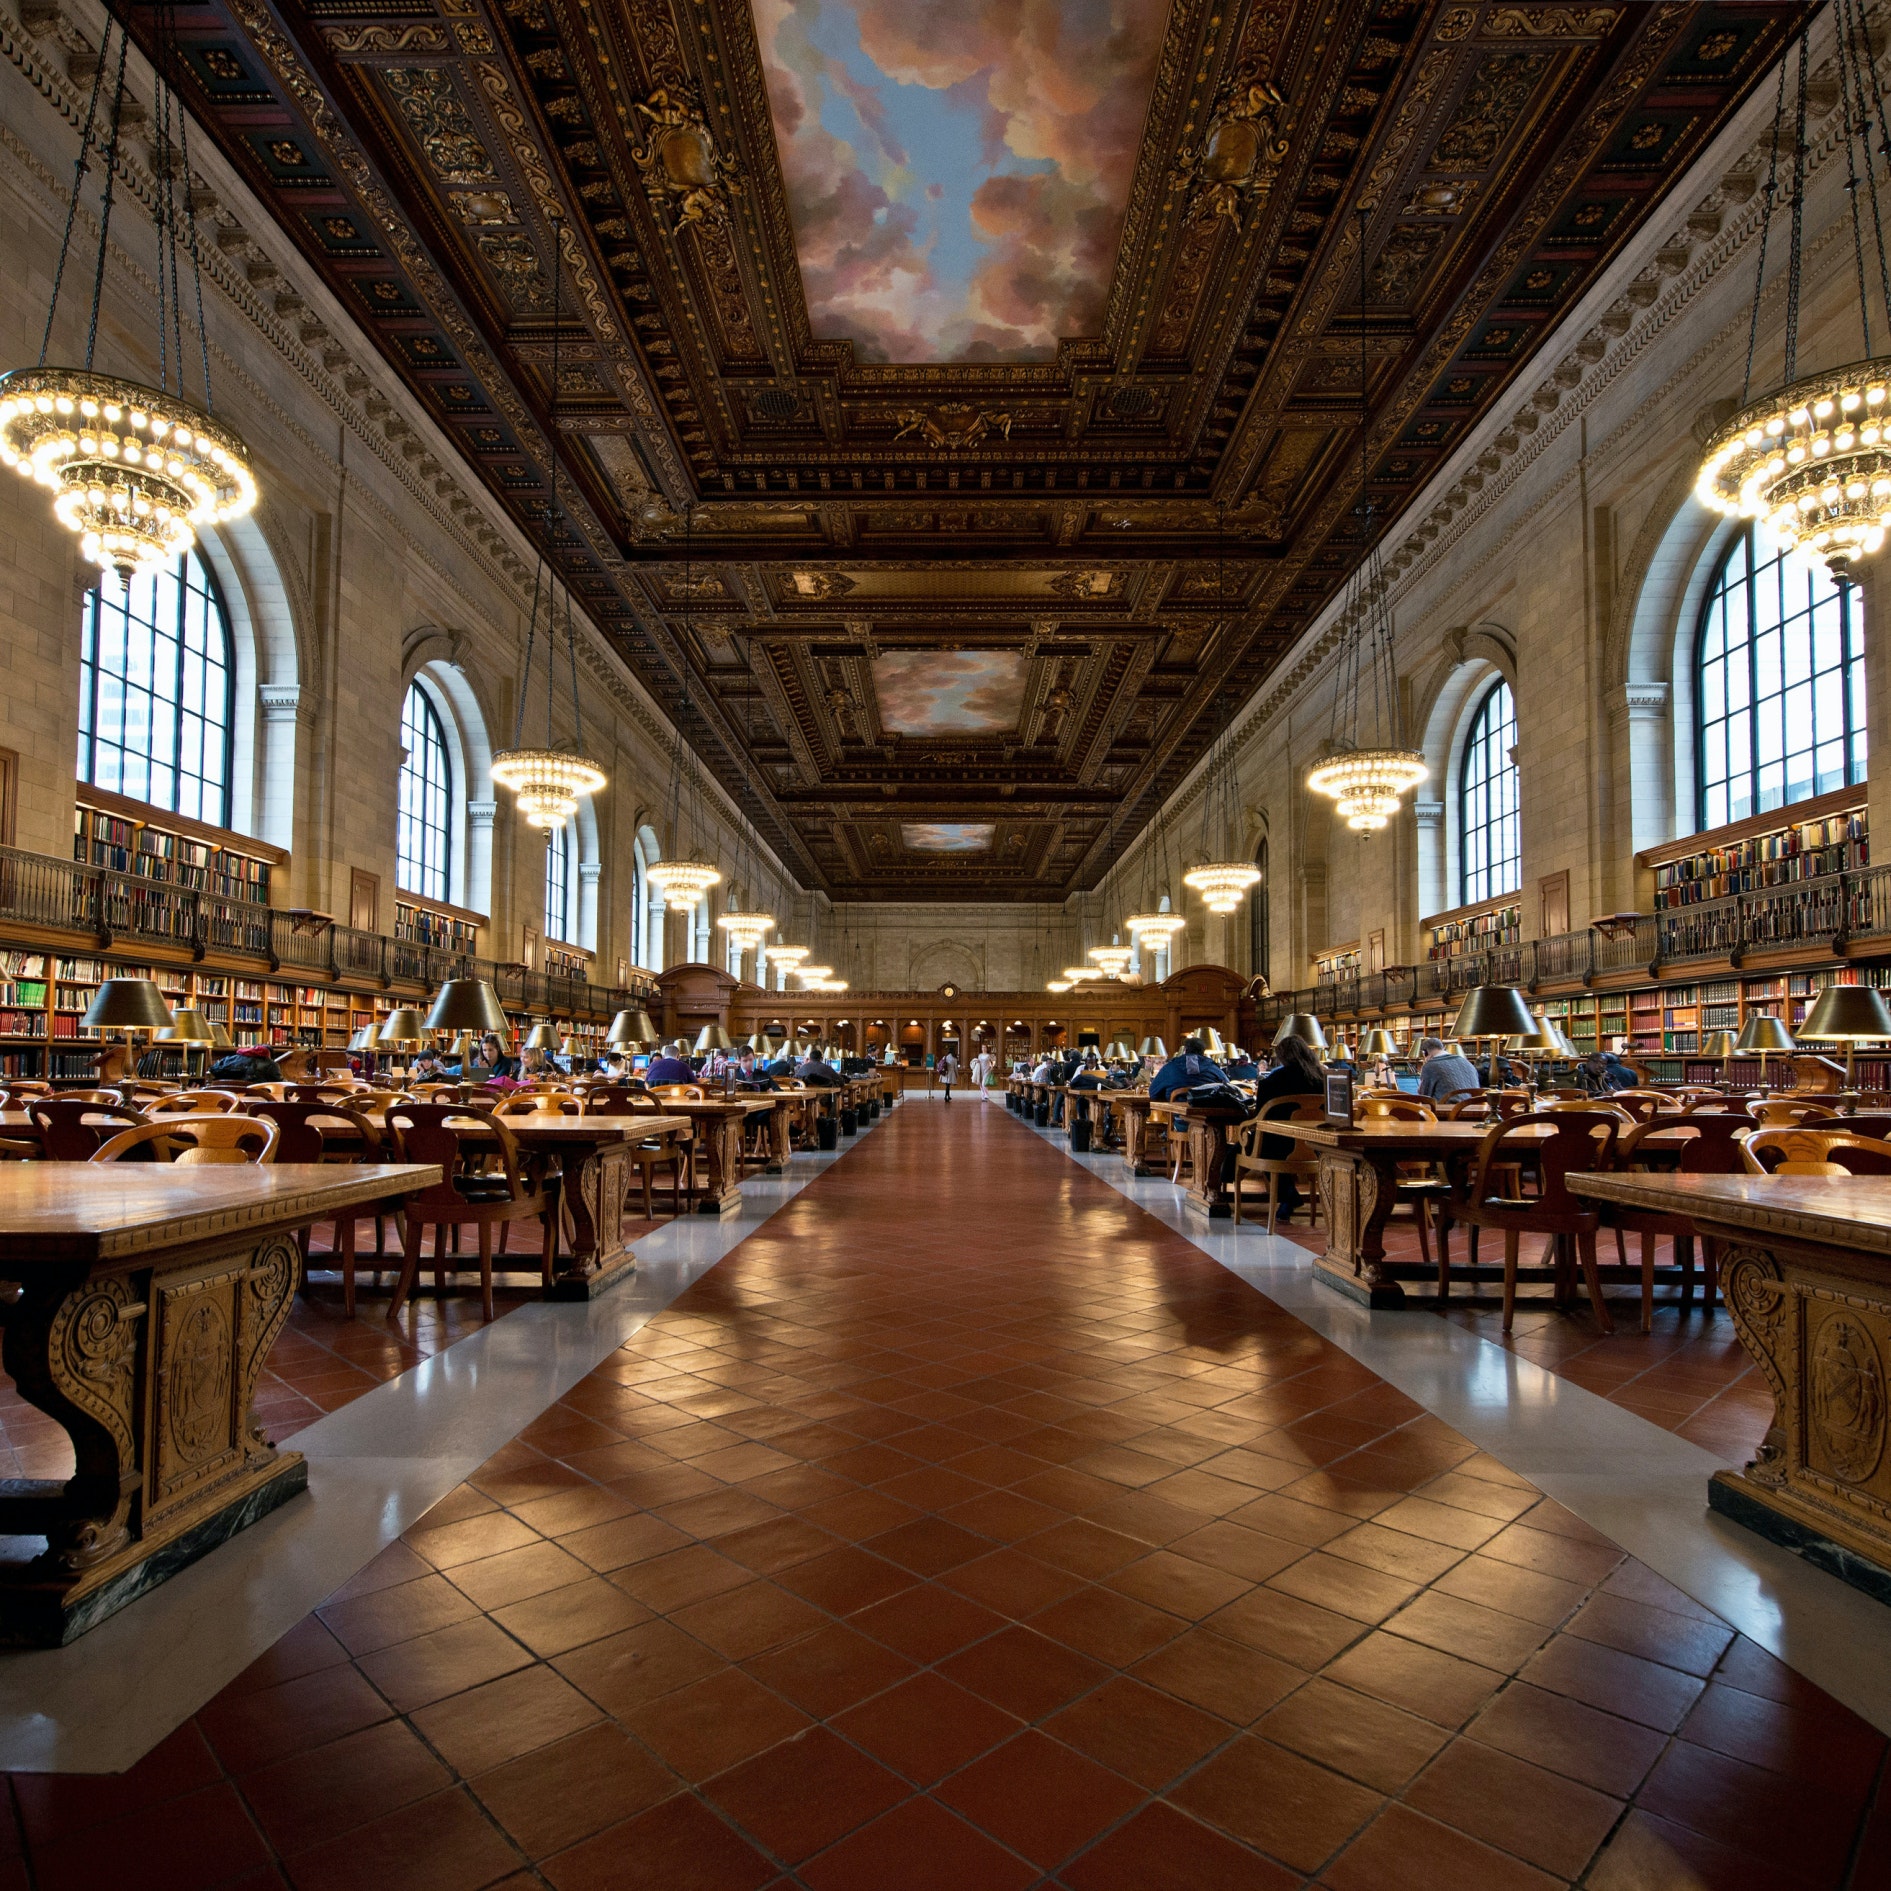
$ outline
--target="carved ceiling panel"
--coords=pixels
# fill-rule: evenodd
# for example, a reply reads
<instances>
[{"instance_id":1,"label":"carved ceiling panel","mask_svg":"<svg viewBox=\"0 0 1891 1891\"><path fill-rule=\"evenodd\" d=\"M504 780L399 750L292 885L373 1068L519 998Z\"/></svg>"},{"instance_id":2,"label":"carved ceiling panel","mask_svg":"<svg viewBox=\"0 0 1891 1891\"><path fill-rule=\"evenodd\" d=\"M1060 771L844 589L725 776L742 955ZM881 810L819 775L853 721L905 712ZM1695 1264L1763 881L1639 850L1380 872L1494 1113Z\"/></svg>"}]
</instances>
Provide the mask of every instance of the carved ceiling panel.
<instances>
[{"instance_id":1,"label":"carved ceiling panel","mask_svg":"<svg viewBox=\"0 0 1891 1891\"><path fill-rule=\"evenodd\" d=\"M1510 4L1508 0L1110 0L1111 44L1064 47L1078 105L1055 109L1027 86L1035 52L1001 19L931 45L936 9L863 10L852 0L178 0L185 87L222 147L494 493L551 553L617 647L799 875L841 897L1058 897L1093 881L1345 580L1362 549L1361 474L1380 531L1534 360L1549 329L1601 273L1768 68L1804 11L1793 5ZM1046 0L1060 31L1095 13ZM1036 290L1018 260L1032 248L1047 260ZM136 6L134 28L155 41L158 9ZM564 311L552 388L553 305Z\"/></svg>"}]
</instances>

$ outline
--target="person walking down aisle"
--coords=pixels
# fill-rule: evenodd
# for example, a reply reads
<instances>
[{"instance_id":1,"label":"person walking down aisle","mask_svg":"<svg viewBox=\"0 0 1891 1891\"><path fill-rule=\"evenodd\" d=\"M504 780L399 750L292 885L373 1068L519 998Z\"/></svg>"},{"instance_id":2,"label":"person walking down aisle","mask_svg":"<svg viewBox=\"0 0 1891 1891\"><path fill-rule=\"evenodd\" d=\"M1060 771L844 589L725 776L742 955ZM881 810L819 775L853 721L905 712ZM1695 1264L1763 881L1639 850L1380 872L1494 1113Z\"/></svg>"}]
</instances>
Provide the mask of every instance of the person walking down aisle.
<instances>
[{"instance_id":1,"label":"person walking down aisle","mask_svg":"<svg viewBox=\"0 0 1891 1891\"><path fill-rule=\"evenodd\" d=\"M952 1099L952 1087L957 1077L957 1059L954 1052L947 1050L941 1058L938 1065L938 1074L944 1087L944 1101L949 1104Z\"/></svg>"},{"instance_id":2,"label":"person walking down aisle","mask_svg":"<svg viewBox=\"0 0 1891 1891\"><path fill-rule=\"evenodd\" d=\"M989 1100L990 1092L989 1087L996 1060L990 1050L981 1048L971 1065L971 1078L982 1100Z\"/></svg>"}]
</instances>

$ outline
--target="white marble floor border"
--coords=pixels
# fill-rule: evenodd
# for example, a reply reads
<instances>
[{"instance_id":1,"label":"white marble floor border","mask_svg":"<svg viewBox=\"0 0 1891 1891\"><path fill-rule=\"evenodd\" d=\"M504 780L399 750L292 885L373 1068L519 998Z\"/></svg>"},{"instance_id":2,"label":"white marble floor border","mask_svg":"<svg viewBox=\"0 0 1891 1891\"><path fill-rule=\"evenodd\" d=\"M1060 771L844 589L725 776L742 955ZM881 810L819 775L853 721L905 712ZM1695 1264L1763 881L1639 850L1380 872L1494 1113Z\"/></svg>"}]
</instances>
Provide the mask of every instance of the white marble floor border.
<instances>
[{"instance_id":1,"label":"white marble floor border","mask_svg":"<svg viewBox=\"0 0 1891 1891\"><path fill-rule=\"evenodd\" d=\"M1314 1283L1309 1252L1256 1226L1208 1225L1183 1207L1183 1191L1163 1180L1134 1178L1118 1154L1071 1155L1064 1132L1023 1125L1244 1280L1884 1732L1891 1733L1891 1611L1795 1555L1707 1510L1707 1479L1728 1461L1429 1311L1370 1311Z\"/></svg>"},{"instance_id":2,"label":"white marble floor border","mask_svg":"<svg viewBox=\"0 0 1891 1891\"><path fill-rule=\"evenodd\" d=\"M639 1265L631 1278L590 1303L531 1302L296 1433L292 1445L309 1459L310 1489L65 1648L0 1654L0 1772L122 1772L191 1716L246 1667L784 1205L887 1120L884 1116L833 1154L802 1152L785 1174L745 1179L740 1209L724 1217L679 1217L633 1242Z\"/></svg>"}]
</instances>

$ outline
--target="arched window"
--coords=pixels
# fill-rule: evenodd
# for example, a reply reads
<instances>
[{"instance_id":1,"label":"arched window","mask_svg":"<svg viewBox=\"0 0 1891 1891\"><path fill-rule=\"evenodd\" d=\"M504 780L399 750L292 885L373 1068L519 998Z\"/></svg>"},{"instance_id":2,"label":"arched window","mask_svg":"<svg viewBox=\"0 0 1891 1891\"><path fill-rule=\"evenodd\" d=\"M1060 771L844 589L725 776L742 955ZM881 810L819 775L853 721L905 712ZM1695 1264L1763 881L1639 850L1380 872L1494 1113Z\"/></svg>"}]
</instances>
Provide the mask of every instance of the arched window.
<instances>
[{"instance_id":1,"label":"arched window","mask_svg":"<svg viewBox=\"0 0 1891 1891\"><path fill-rule=\"evenodd\" d=\"M401 727L404 754L399 776L396 879L400 888L442 902L449 898L451 813L453 797L452 769L445 733L435 706L417 682L409 687L403 706Z\"/></svg>"},{"instance_id":2,"label":"arched window","mask_svg":"<svg viewBox=\"0 0 1891 1891\"><path fill-rule=\"evenodd\" d=\"M1514 701L1507 683L1500 680L1486 692L1472 719L1461 760L1459 784L1459 817L1460 903L1469 905L1517 890L1520 886L1519 773L1511 754L1518 740Z\"/></svg>"},{"instance_id":3,"label":"arched window","mask_svg":"<svg viewBox=\"0 0 1891 1891\"><path fill-rule=\"evenodd\" d=\"M573 822L568 821L560 827L548 832L545 867L545 928L547 938L576 943L578 920L574 902L575 880L575 835Z\"/></svg>"},{"instance_id":4,"label":"arched window","mask_svg":"<svg viewBox=\"0 0 1891 1891\"><path fill-rule=\"evenodd\" d=\"M159 573L138 573L128 581L107 571L87 595L83 613L77 778L219 826L229 825L233 655L227 618L215 580L193 551Z\"/></svg>"},{"instance_id":5,"label":"arched window","mask_svg":"<svg viewBox=\"0 0 1891 1891\"><path fill-rule=\"evenodd\" d=\"M1703 612L1697 650L1697 819L1702 828L1716 827L1866 779L1866 698L1862 612L1856 590L1836 585L1818 560L1802 551L1783 551L1763 526L1751 525L1734 541L1721 564Z\"/></svg>"},{"instance_id":6,"label":"arched window","mask_svg":"<svg viewBox=\"0 0 1891 1891\"><path fill-rule=\"evenodd\" d=\"M644 969L662 970L661 937L663 910L661 898L654 895L647 876L648 869L660 857L653 831L647 826L640 826L633 837L633 888L632 941L634 962Z\"/></svg>"}]
</instances>

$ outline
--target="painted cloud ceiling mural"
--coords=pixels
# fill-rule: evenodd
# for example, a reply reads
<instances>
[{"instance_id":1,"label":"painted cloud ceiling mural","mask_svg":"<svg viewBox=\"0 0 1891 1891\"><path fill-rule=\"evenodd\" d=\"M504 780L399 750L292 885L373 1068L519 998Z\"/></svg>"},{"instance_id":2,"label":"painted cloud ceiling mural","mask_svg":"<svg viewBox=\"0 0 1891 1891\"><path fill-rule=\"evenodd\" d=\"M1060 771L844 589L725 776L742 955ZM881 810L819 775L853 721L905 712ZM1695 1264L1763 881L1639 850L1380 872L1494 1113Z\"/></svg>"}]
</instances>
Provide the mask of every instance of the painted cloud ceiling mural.
<instances>
[{"instance_id":1,"label":"painted cloud ceiling mural","mask_svg":"<svg viewBox=\"0 0 1891 1891\"><path fill-rule=\"evenodd\" d=\"M934 736L996 733L1014 730L1019 720L1025 676L1025 658L1020 650L937 651L927 649L888 653L872 662L872 675L881 724L899 734Z\"/></svg>"},{"instance_id":2,"label":"painted cloud ceiling mural","mask_svg":"<svg viewBox=\"0 0 1891 1891\"><path fill-rule=\"evenodd\" d=\"M814 336L852 341L862 361L1045 360L1060 340L1098 333L1167 14L1169 0L754 0L755 16Z\"/></svg>"},{"instance_id":3,"label":"painted cloud ceiling mural","mask_svg":"<svg viewBox=\"0 0 1891 1891\"><path fill-rule=\"evenodd\" d=\"M901 824L902 844L911 852L961 854L989 851L993 843L995 823L922 822Z\"/></svg>"}]
</instances>

